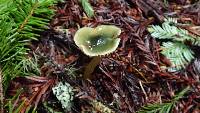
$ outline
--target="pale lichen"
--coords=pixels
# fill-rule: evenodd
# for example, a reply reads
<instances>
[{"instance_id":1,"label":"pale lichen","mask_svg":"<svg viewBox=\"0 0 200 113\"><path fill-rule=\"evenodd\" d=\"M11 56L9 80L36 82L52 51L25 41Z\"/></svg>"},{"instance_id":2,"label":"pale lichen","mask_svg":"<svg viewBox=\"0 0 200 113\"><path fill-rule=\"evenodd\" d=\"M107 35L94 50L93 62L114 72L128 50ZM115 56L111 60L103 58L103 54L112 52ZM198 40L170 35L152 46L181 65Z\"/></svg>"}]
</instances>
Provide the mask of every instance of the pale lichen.
<instances>
[{"instance_id":1,"label":"pale lichen","mask_svg":"<svg viewBox=\"0 0 200 113\"><path fill-rule=\"evenodd\" d=\"M54 96L55 95L62 105L62 108L68 111L72 110L71 109L73 97L74 93L73 94L73 89L69 83L65 82L66 83L59 82L56 86L52 88L53 92Z\"/></svg>"}]
</instances>

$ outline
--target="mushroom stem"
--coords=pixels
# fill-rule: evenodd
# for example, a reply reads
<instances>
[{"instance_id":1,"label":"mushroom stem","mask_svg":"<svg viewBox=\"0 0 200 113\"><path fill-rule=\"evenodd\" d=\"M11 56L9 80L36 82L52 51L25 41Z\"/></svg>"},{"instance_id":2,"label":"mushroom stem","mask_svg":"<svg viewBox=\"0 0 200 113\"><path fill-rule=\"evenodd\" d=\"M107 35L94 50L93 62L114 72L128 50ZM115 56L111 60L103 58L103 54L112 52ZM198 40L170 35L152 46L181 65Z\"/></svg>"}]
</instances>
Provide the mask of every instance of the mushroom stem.
<instances>
[{"instance_id":1,"label":"mushroom stem","mask_svg":"<svg viewBox=\"0 0 200 113\"><path fill-rule=\"evenodd\" d=\"M94 71L96 67L96 66L100 64L101 58L100 56L97 56L93 57L93 58L85 68L83 78L86 79L92 79L93 75L92 77L92 74Z\"/></svg>"}]
</instances>

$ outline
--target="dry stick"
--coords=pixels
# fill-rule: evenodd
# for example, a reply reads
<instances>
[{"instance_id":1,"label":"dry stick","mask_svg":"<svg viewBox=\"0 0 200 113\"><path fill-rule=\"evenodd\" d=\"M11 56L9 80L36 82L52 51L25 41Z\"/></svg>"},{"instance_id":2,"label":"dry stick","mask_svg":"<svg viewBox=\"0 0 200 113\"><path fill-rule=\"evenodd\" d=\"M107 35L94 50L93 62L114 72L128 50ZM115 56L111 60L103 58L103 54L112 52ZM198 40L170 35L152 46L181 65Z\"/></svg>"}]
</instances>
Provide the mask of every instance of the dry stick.
<instances>
[{"instance_id":1,"label":"dry stick","mask_svg":"<svg viewBox=\"0 0 200 113\"><path fill-rule=\"evenodd\" d=\"M3 106L4 108L4 102L3 104L4 98L3 93L3 89L2 76L1 67L0 70L0 113L3 113L4 111Z\"/></svg>"},{"instance_id":2,"label":"dry stick","mask_svg":"<svg viewBox=\"0 0 200 113\"><path fill-rule=\"evenodd\" d=\"M145 91L141 81L139 81L139 84L145 96L145 99L148 100L148 97L146 91Z\"/></svg>"}]
</instances>

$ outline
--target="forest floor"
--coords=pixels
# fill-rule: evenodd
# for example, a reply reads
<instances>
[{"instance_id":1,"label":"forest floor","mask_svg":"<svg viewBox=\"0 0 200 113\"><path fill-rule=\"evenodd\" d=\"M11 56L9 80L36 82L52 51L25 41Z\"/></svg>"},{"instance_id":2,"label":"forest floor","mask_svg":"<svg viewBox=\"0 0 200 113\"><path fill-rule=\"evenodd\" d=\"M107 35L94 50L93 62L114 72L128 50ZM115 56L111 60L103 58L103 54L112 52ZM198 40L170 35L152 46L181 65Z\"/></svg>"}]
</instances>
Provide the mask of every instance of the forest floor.
<instances>
[{"instance_id":1,"label":"forest floor","mask_svg":"<svg viewBox=\"0 0 200 113\"><path fill-rule=\"evenodd\" d=\"M63 110L60 103L53 94L52 89L60 81L69 83L73 88L73 99L71 103L71 109L69 112L76 113L133 113L138 111L145 113L149 111L164 113L170 112L177 113L200 113L200 66L199 54L200 50L198 47L194 48L195 54L195 58L186 68L176 72L170 72L160 68L170 66L170 61L160 53L160 42L151 36L147 29L151 25L161 25L167 16L177 18L179 23L189 23L194 26L200 25L200 2L193 0L106 0L89 0L95 12L94 17L88 18L78 0L68 0L57 5L56 10L56 14L52 20L50 25L50 29L43 32L39 41L33 41L30 47L29 57L35 58L35 62L39 68L40 75L36 76L18 77L11 82L8 91L8 95L16 95L20 88L25 89L15 101L20 102L26 100L24 106L20 111L22 112L31 106L37 108L37 113L60 112L67 112ZM121 41L116 51L108 55L102 56L99 64L92 73L92 78L84 79L83 75L86 67L92 59L83 53L74 43L73 38L77 30L85 26L94 27L99 25L114 25L119 27L123 31L119 37ZM200 36L200 30L191 31ZM179 93L185 89L188 89L182 95ZM182 96L176 100L177 94ZM145 108L148 104L153 106Z\"/></svg>"}]
</instances>

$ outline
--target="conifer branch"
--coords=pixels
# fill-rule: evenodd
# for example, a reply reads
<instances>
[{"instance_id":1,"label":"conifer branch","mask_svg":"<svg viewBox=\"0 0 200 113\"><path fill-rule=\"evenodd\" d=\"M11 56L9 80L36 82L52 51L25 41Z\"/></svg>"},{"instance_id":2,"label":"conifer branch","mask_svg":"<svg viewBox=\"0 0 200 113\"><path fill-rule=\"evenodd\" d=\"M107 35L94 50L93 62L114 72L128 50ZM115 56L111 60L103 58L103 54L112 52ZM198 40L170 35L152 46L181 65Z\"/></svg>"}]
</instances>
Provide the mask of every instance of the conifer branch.
<instances>
[{"instance_id":1,"label":"conifer branch","mask_svg":"<svg viewBox=\"0 0 200 113\"><path fill-rule=\"evenodd\" d=\"M186 46L185 43L186 42L190 41L192 45L195 45L200 46L200 37L198 36L192 35L186 30L178 27L179 23L178 24L177 19L171 18L167 18L163 24L162 22L162 26L156 25L152 25L152 26L148 28L148 30L151 34L152 37L159 39L166 39L170 41L166 42L163 42L161 48L162 48L162 52L161 53L167 57L171 62L172 63L172 67L168 68L168 71L174 72L172 71L178 71L186 67L194 58L194 53L187 44Z\"/></svg>"},{"instance_id":2,"label":"conifer branch","mask_svg":"<svg viewBox=\"0 0 200 113\"><path fill-rule=\"evenodd\" d=\"M36 40L39 38L40 34L43 30L47 28L46 26L48 25L50 20L54 13L54 9L50 9L49 7L61 0L1 0L0 3L0 35L1 33L0 40L0 61L2 68L3 78L3 82L6 87L6 83L10 80L19 75L24 75L23 64L26 59L26 55L29 49L30 48L28 48L24 46L29 44L32 39Z\"/></svg>"},{"instance_id":3,"label":"conifer branch","mask_svg":"<svg viewBox=\"0 0 200 113\"><path fill-rule=\"evenodd\" d=\"M38 5L38 4L37 0L36 2L33 6L29 14L25 19L24 21L20 26L18 31L21 31L28 22L28 21L32 16L34 12Z\"/></svg>"},{"instance_id":4,"label":"conifer branch","mask_svg":"<svg viewBox=\"0 0 200 113\"><path fill-rule=\"evenodd\" d=\"M171 113L173 108L175 105L179 100L179 99L183 98L186 93L190 90L190 87L189 86L187 87L173 97L173 99L169 102L163 103L159 104L161 103L151 104L147 104L147 105L142 107L142 109L141 109L136 113Z\"/></svg>"}]
</instances>

